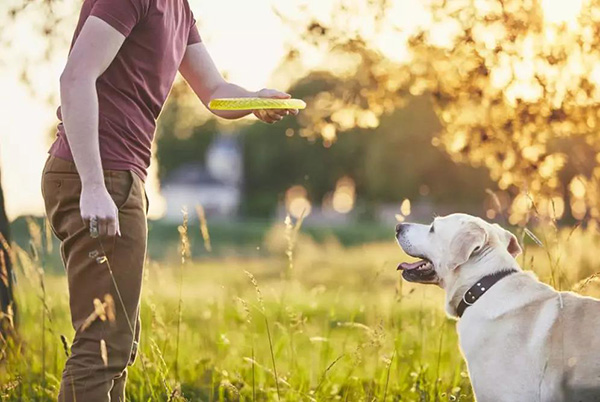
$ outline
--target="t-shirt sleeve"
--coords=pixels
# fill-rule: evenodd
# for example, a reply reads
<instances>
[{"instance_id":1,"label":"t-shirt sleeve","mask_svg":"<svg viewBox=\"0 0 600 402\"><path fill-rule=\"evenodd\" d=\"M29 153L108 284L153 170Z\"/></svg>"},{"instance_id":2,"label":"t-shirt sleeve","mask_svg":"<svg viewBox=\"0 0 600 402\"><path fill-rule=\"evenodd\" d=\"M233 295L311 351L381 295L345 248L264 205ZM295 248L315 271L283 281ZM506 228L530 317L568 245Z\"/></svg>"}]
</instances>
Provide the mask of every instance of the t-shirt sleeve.
<instances>
[{"instance_id":1,"label":"t-shirt sleeve","mask_svg":"<svg viewBox=\"0 0 600 402\"><path fill-rule=\"evenodd\" d=\"M117 30L126 37L130 34L134 27L143 19L147 12L148 6L148 0L97 0L92 7L90 15L101 19Z\"/></svg>"},{"instance_id":2,"label":"t-shirt sleeve","mask_svg":"<svg viewBox=\"0 0 600 402\"><path fill-rule=\"evenodd\" d=\"M190 29L187 45L189 46L202 41L201 37L196 25L196 21L197 20L193 19L193 23Z\"/></svg>"}]
</instances>

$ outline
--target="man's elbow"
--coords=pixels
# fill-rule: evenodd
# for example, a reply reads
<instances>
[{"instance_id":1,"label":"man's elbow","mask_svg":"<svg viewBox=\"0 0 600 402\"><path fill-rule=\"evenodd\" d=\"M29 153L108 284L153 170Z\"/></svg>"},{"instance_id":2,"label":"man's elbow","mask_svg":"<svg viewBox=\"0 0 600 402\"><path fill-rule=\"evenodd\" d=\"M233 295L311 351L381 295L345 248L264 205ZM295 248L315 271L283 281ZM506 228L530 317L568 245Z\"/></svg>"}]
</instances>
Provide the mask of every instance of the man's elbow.
<instances>
[{"instance_id":1,"label":"man's elbow","mask_svg":"<svg viewBox=\"0 0 600 402\"><path fill-rule=\"evenodd\" d=\"M91 74L84 71L67 66L62 73L60 77L60 83L61 91L71 90L77 87L86 85L95 84L97 77L95 77Z\"/></svg>"}]
</instances>

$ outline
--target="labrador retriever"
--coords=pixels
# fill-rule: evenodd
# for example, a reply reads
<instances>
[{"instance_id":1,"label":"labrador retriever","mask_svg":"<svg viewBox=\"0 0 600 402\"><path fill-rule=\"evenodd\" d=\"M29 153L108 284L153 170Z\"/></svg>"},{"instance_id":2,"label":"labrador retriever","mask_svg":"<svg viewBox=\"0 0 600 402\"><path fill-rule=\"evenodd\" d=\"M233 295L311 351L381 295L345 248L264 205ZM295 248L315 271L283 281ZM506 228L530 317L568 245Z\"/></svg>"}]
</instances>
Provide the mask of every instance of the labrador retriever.
<instances>
[{"instance_id":1,"label":"labrador retriever","mask_svg":"<svg viewBox=\"0 0 600 402\"><path fill-rule=\"evenodd\" d=\"M522 250L515 236L498 225L463 213L435 218L431 225L404 223L396 226L396 238L403 251L419 261L398 265L406 281L438 285L446 291L445 307L448 314L458 319L457 328L461 349L466 360L475 395L478 402L600 402L600 301L568 292L559 292L538 280L532 273L522 271L515 258Z\"/></svg>"}]
</instances>

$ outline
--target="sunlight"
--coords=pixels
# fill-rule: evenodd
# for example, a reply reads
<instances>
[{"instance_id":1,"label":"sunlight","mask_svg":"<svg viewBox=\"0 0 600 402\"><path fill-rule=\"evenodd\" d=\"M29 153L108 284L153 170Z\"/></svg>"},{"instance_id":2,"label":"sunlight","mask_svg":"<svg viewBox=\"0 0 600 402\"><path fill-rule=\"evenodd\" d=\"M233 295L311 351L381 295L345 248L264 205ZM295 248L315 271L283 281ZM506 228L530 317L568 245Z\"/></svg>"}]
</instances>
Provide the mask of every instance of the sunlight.
<instances>
[{"instance_id":1,"label":"sunlight","mask_svg":"<svg viewBox=\"0 0 600 402\"><path fill-rule=\"evenodd\" d=\"M285 200L286 208L292 217L298 219L303 216L306 216L310 215L311 209L311 204L308 198L308 194L305 188L301 185L297 185L289 188L286 192L285 196Z\"/></svg>"},{"instance_id":2,"label":"sunlight","mask_svg":"<svg viewBox=\"0 0 600 402\"><path fill-rule=\"evenodd\" d=\"M565 24L570 27L573 27L577 25L577 20L581 12L584 0L542 0L541 3L545 21L551 24Z\"/></svg>"}]
</instances>

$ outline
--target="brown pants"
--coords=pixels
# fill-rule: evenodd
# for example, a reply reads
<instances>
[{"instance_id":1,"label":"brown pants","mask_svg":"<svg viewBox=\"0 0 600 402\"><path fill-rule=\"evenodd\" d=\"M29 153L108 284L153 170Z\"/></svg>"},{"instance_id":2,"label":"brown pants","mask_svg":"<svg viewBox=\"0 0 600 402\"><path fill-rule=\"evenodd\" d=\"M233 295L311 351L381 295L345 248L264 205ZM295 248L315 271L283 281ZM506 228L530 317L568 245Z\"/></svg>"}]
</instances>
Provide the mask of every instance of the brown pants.
<instances>
[{"instance_id":1,"label":"brown pants","mask_svg":"<svg viewBox=\"0 0 600 402\"><path fill-rule=\"evenodd\" d=\"M104 171L106 186L119 210L121 236L113 238L92 238L81 217L79 207L81 184L74 163L50 156L44 169L42 180L42 190L47 215L54 232L61 242L61 254L67 272L72 323L76 332L69 357L64 368L59 396L61 402L125 401L125 387L128 365L133 363L137 351L140 329L139 315L141 288L147 238L147 223L146 219L147 201L142 180L131 171ZM103 321L97 318L88 328L82 328L83 323L94 311L94 299L106 300L106 294L113 297L115 309L115 319ZM105 354L101 350L101 342L106 345Z\"/></svg>"}]
</instances>

